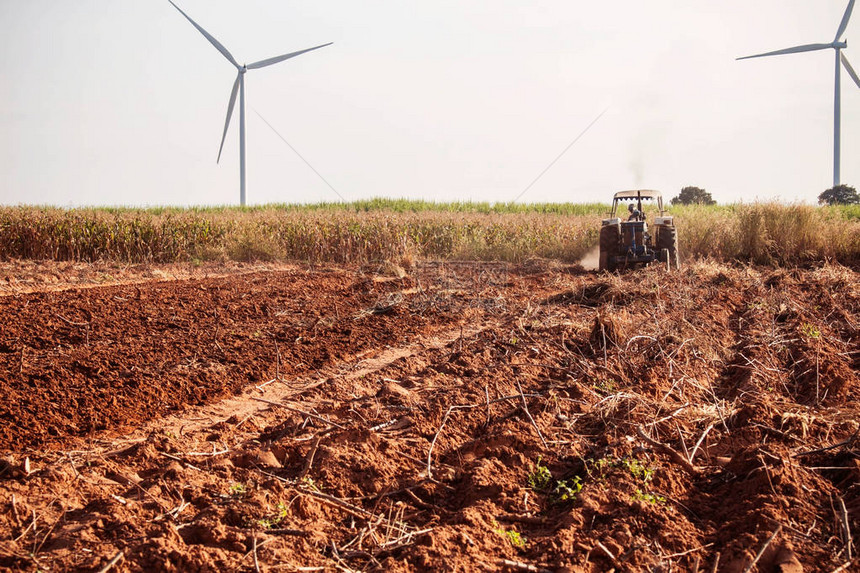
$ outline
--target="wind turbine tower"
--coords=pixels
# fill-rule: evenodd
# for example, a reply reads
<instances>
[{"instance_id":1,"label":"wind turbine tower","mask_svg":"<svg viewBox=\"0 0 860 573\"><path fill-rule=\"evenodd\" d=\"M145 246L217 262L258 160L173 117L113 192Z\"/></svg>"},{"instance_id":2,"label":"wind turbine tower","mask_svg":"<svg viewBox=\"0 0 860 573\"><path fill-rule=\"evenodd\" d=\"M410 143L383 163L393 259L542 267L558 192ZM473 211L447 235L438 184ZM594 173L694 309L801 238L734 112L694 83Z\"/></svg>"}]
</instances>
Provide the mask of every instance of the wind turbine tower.
<instances>
[{"instance_id":1,"label":"wind turbine tower","mask_svg":"<svg viewBox=\"0 0 860 573\"><path fill-rule=\"evenodd\" d=\"M238 93L239 101L239 136L240 158L240 206L246 206L246 173L245 150L245 75L248 70L266 67L320 48L328 46L332 42L310 48L277 56L245 65L240 65L229 51L217 40L199 25L175 4L172 0L167 0L236 68L238 73L233 85L228 107L224 129L218 155L219 163L221 154Z\"/></svg>"},{"instance_id":2,"label":"wind turbine tower","mask_svg":"<svg viewBox=\"0 0 860 573\"><path fill-rule=\"evenodd\" d=\"M834 187L840 184L841 122L841 67L844 66L849 75L860 89L860 78L851 65L842 50L847 48L847 42L841 39L847 27L855 4L855 0L850 0L844 14L834 40L830 43L809 44L738 58L738 60L821 50L832 48L835 52L835 79L834 112L834 164L833 183Z\"/></svg>"}]
</instances>

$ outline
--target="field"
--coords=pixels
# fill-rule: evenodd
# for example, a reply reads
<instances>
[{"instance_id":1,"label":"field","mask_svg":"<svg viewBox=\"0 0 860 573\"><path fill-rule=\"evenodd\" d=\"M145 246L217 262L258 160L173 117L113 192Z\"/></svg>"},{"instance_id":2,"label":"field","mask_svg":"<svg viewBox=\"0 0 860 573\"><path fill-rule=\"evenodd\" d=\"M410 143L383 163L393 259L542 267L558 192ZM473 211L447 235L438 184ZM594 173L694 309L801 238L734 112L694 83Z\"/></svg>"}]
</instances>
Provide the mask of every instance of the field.
<instances>
[{"instance_id":1,"label":"field","mask_svg":"<svg viewBox=\"0 0 860 573\"><path fill-rule=\"evenodd\" d=\"M442 226L438 211L371 212L370 222L390 217L388 253L369 243L324 243L319 234L311 257L284 257L285 241L269 243L267 257L228 257L222 241L211 259L177 237L175 256L163 261L152 246L120 256L17 257L0 263L0 450L0 571L475 571L849 571L860 567L860 367L857 221L848 213L809 211L832 225L829 245L812 236L782 255L772 242L785 218L766 205L732 210L685 212L689 241L707 241L712 251L689 256L680 272L653 268L614 275L593 273L575 261L572 243L555 259L525 257L525 244L483 241L436 258L396 239L406 220ZM504 225L575 234L595 215L568 213L479 213L473 208L457 217L490 217ZM151 221L169 214L93 211L88 221ZM350 212L319 210L319 221L342 221ZM249 212L256 234L274 215ZM23 211L8 210L0 239ZM44 221L61 221L69 212L43 212ZM574 249L580 258L592 246L585 238ZM737 233L720 244L720 224ZM350 260L329 261L339 247ZM170 214L171 220L197 217L186 212ZM229 221L207 212L216 227ZM710 239L693 231L714 228Z\"/></svg>"},{"instance_id":2,"label":"field","mask_svg":"<svg viewBox=\"0 0 860 573\"><path fill-rule=\"evenodd\" d=\"M521 262L535 256L576 263L597 244L599 218L610 210L607 205L543 204L538 205L465 203L446 204L385 200L342 204L247 208L165 209L72 209L20 207L0 208L0 259L45 259L67 261L150 263L221 261L289 261L317 263L360 264L403 258ZM856 206L830 207L768 203L755 203L712 207L680 206L671 208L680 232L680 252L689 260L701 258L769 264L800 264L828 259L852 265L860 260L860 208Z\"/></svg>"}]
</instances>

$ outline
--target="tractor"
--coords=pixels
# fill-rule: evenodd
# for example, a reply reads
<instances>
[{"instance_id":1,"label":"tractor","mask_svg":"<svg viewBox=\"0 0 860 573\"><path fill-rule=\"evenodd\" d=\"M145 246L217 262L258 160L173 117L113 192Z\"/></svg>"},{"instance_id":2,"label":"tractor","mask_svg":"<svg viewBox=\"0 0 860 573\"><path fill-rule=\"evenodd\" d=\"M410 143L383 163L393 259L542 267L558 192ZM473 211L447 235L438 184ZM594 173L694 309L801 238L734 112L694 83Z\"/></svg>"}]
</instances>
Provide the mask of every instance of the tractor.
<instances>
[{"instance_id":1,"label":"tractor","mask_svg":"<svg viewBox=\"0 0 860 573\"><path fill-rule=\"evenodd\" d=\"M653 190L620 191L614 195L609 218L602 220L599 239L599 270L614 271L618 269L633 268L657 262L665 264L668 269L679 268L678 237L673 217L666 214L663 206L661 193ZM653 226L649 229L645 208L654 206L659 214L653 217ZM626 205L629 214L619 213L619 206Z\"/></svg>"}]
</instances>

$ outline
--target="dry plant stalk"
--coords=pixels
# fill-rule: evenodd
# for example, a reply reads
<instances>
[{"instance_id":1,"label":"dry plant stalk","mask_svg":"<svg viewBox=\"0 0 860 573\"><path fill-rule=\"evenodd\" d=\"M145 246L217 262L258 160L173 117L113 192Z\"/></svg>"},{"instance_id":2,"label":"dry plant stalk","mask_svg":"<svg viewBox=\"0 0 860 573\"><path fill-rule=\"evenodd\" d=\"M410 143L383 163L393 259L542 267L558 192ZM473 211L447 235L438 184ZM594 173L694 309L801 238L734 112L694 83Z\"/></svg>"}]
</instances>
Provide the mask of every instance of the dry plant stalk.
<instances>
[{"instance_id":1,"label":"dry plant stalk","mask_svg":"<svg viewBox=\"0 0 860 573\"><path fill-rule=\"evenodd\" d=\"M550 570L530 564L519 561L515 561L507 559L498 559L495 563L499 566L513 569L530 573L551 573Z\"/></svg>"},{"instance_id":2,"label":"dry plant stalk","mask_svg":"<svg viewBox=\"0 0 860 573\"><path fill-rule=\"evenodd\" d=\"M124 552L120 551L101 569L100 569L98 573L106 573L112 568L120 562L124 557Z\"/></svg>"},{"instance_id":3,"label":"dry plant stalk","mask_svg":"<svg viewBox=\"0 0 860 573\"><path fill-rule=\"evenodd\" d=\"M762 546L749 565L744 569L743 573L750 573L756 564L764 553L767 548L775 538L782 530L782 525L780 524L768 538Z\"/></svg>"},{"instance_id":4,"label":"dry plant stalk","mask_svg":"<svg viewBox=\"0 0 860 573\"><path fill-rule=\"evenodd\" d=\"M316 419L331 426L333 426L339 429L345 429L345 427L329 420L322 416L299 409L282 402L278 402L256 397L250 397L250 399L271 405L283 408L288 410L310 418Z\"/></svg>"},{"instance_id":5,"label":"dry plant stalk","mask_svg":"<svg viewBox=\"0 0 860 573\"><path fill-rule=\"evenodd\" d=\"M692 476L699 476L699 470L695 467L679 453L675 450L667 445L657 441L651 438L645 434L641 426L637 426L636 430L639 437L652 446L661 450L668 454L671 460L679 465Z\"/></svg>"},{"instance_id":6,"label":"dry plant stalk","mask_svg":"<svg viewBox=\"0 0 860 573\"><path fill-rule=\"evenodd\" d=\"M532 425L535 429L545 449L548 447L545 439L534 419L529 411L527 402L520 383L518 379L515 379L516 384L519 391L523 406L524 411Z\"/></svg>"},{"instance_id":7,"label":"dry plant stalk","mask_svg":"<svg viewBox=\"0 0 860 573\"><path fill-rule=\"evenodd\" d=\"M713 566L712 565L711 573L717 573L720 561L721 555L720 551L719 553L718 551L715 555Z\"/></svg>"},{"instance_id":8,"label":"dry plant stalk","mask_svg":"<svg viewBox=\"0 0 860 573\"><path fill-rule=\"evenodd\" d=\"M849 561L853 560L853 543L850 526L848 518L848 513L843 497L838 497L840 503L841 515L841 523L844 533L844 538L848 559Z\"/></svg>"}]
</instances>

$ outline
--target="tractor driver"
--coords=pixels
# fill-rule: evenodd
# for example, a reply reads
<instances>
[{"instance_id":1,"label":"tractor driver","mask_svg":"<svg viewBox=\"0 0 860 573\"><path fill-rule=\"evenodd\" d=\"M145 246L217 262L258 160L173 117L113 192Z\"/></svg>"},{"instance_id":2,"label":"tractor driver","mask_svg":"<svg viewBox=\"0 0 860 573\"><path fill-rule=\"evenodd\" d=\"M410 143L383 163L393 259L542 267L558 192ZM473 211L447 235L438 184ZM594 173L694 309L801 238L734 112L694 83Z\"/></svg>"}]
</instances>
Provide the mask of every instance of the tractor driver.
<instances>
[{"instance_id":1,"label":"tractor driver","mask_svg":"<svg viewBox=\"0 0 860 573\"><path fill-rule=\"evenodd\" d=\"M630 214L627 221L639 221L643 219L641 212L635 208L633 203L628 205L628 210Z\"/></svg>"}]
</instances>

